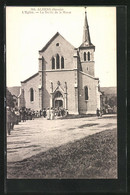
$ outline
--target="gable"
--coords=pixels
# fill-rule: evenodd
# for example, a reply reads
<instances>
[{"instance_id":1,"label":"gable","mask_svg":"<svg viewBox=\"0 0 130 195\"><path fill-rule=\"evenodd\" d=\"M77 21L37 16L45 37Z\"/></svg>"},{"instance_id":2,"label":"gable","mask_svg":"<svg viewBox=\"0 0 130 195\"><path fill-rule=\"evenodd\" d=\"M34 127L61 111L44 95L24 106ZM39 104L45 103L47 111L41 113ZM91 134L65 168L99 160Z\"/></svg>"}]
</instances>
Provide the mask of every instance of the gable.
<instances>
[{"instance_id":1,"label":"gable","mask_svg":"<svg viewBox=\"0 0 130 195\"><path fill-rule=\"evenodd\" d=\"M52 39L46 44L44 48L41 48L43 49L39 51L40 57L40 58L43 57L44 59L44 70L51 70L52 68L52 58L54 58L56 59L57 54L58 54L60 61L63 56L64 60L65 68L63 69L72 69L73 67L73 58L75 51L75 50L74 46L73 46L58 33L56 33Z\"/></svg>"},{"instance_id":2,"label":"gable","mask_svg":"<svg viewBox=\"0 0 130 195\"><path fill-rule=\"evenodd\" d=\"M57 32L47 43L40 51L39 49L39 52L43 52L50 46L53 41L56 41L54 40L58 38L56 37L59 37L63 39L64 39L65 42L68 43L74 50L74 46L72 46L67 40L66 41L64 37L59 34L61 33Z\"/></svg>"}]
</instances>

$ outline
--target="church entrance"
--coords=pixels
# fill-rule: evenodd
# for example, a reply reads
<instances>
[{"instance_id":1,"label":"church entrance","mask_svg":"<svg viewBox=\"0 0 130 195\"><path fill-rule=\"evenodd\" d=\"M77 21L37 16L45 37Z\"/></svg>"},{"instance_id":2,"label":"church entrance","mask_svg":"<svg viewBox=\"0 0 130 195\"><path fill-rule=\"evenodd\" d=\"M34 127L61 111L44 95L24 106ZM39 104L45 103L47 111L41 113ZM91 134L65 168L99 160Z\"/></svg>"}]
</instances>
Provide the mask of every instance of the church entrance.
<instances>
[{"instance_id":1,"label":"church entrance","mask_svg":"<svg viewBox=\"0 0 130 195\"><path fill-rule=\"evenodd\" d=\"M62 107L63 109L63 101L61 100L55 100L55 108L61 108Z\"/></svg>"},{"instance_id":2,"label":"church entrance","mask_svg":"<svg viewBox=\"0 0 130 195\"><path fill-rule=\"evenodd\" d=\"M59 92L56 92L56 93L53 100L54 102L54 108L63 108L63 99L64 101L63 96L61 93L62 92L57 91Z\"/></svg>"}]
</instances>

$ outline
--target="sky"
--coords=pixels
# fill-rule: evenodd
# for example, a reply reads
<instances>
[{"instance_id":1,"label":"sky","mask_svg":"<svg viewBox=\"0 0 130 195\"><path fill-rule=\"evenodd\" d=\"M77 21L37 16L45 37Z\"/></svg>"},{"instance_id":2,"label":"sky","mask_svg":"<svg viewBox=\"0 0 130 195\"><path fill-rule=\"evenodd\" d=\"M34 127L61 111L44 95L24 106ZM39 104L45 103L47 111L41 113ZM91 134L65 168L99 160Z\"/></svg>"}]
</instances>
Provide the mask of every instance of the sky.
<instances>
[{"instance_id":1,"label":"sky","mask_svg":"<svg viewBox=\"0 0 130 195\"><path fill-rule=\"evenodd\" d=\"M15 7L7 6L6 9L6 84L8 87L15 86L20 86L22 81L23 81L34 74L38 72L38 61L39 55L38 51L42 49L47 42L58 32L68 41L75 47L78 48L82 44L83 30L85 14L85 8L83 7L28 7ZM88 22L90 33L91 41L95 46L95 77L100 78L100 87L109 87L116 86L117 73L116 54L116 7L87 7L87 14Z\"/></svg>"}]
</instances>

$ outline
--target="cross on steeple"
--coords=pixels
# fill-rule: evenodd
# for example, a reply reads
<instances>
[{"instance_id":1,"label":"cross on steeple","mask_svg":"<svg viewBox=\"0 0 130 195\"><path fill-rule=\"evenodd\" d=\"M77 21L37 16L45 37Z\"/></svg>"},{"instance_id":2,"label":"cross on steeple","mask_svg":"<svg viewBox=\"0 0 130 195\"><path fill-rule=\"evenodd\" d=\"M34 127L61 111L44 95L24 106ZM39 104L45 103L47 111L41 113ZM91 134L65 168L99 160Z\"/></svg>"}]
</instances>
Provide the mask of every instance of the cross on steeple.
<instances>
[{"instance_id":1,"label":"cross on steeple","mask_svg":"<svg viewBox=\"0 0 130 195\"><path fill-rule=\"evenodd\" d=\"M88 12L86 11L87 7L85 5L85 13Z\"/></svg>"}]
</instances>

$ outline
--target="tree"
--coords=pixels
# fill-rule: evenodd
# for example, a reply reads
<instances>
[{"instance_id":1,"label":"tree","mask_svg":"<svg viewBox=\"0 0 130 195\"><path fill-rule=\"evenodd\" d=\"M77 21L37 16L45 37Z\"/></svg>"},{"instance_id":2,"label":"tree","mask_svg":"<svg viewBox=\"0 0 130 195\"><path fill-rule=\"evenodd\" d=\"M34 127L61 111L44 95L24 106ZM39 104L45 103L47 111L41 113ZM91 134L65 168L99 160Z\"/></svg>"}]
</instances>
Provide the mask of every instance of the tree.
<instances>
[{"instance_id":1,"label":"tree","mask_svg":"<svg viewBox=\"0 0 130 195\"><path fill-rule=\"evenodd\" d=\"M6 106L12 107L13 109L14 105L14 101L13 96L10 91L6 88Z\"/></svg>"},{"instance_id":2,"label":"tree","mask_svg":"<svg viewBox=\"0 0 130 195\"><path fill-rule=\"evenodd\" d=\"M105 100L105 104L108 104L108 99L106 95Z\"/></svg>"},{"instance_id":3,"label":"tree","mask_svg":"<svg viewBox=\"0 0 130 195\"><path fill-rule=\"evenodd\" d=\"M113 97L109 98L108 105L109 103L110 107L118 106L117 105L117 98L115 96L111 96Z\"/></svg>"}]
</instances>

